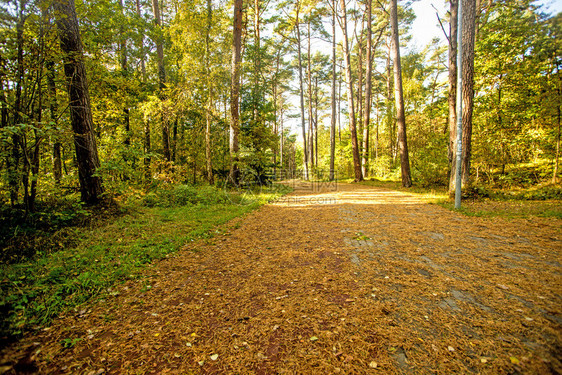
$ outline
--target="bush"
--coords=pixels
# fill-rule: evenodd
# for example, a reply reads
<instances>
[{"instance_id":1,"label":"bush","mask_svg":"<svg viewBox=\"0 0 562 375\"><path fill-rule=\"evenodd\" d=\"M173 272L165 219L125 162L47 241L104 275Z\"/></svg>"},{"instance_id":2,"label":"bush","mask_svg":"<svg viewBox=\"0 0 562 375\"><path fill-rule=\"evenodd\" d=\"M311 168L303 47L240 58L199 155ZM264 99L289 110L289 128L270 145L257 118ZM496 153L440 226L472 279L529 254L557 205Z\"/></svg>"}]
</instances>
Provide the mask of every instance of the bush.
<instances>
[{"instance_id":1,"label":"bush","mask_svg":"<svg viewBox=\"0 0 562 375\"><path fill-rule=\"evenodd\" d=\"M206 205L231 203L231 201L229 193L213 186L198 186L183 184L167 187L162 186L154 191L147 194L143 200L143 204L148 207L178 207L201 204Z\"/></svg>"}]
</instances>

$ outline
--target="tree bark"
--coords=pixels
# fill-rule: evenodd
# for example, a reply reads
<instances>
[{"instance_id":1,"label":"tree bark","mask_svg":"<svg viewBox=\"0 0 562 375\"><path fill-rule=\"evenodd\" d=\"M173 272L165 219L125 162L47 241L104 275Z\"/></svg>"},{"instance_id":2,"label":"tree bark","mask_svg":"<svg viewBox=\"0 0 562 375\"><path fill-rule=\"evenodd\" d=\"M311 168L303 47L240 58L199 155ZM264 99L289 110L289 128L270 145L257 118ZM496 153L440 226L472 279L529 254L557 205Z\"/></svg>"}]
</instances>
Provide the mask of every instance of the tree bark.
<instances>
[{"instance_id":1,"label":"tree bark","mask_svg":"<svg viewBox=\"0 0 562 375\"><path fill-rule=\"evenodd\" d=\"M16 25L16 33L17 53L16 57L17 65L17 73L15 85L15 95L13 121L13 126L19 126L22 119L22 87L24 83L24 72L23 49L24 40L23 37L23 30L25 21L24 12L25 2L20 0L18 6L18 19ZM20 184L19 180L21 172L20 163L22 155L20 147L22 142L20 133L17 131L12 134L12 148L9 172L8 177L10 189L10 195L11 205L14 206L18 203L19 197L19 190Z\"/></svg>"},{"instance_id":2,"label":"tree bark","mask_svg":"<svg viewBox=\"0 0 562 375\"><path fill-rule=\"evenodd\" d=\"M347 27L347 17L345 0L341 0L342 14L343 25L342 25L344 40L344 56L347 82L348 86L348 104L350 112L350 126L353 160L355 182L363 181L363 177L361 172L361 168L357 135L356 122L354 104L354 97L352 73L352 69L350 55Z\"/></svg>"},{"instance_id":3,"label":"tree bark","mask_svg":"<svg viewBox=\"0 0 562 375\"><path fill-rule=\"evenodd\" d=\"M50 117L56 129L58 130L58 123L56 114L58 110L56 94L55 73L54 62L51 60L47 60L46 65L46 75L47 87L50 98L49 103L50 113ZM61 143L57 135L53 143L53 173L56 185L59 185L62 177L61 146L62 147Z\"/></svg>"},{"instance_id":4,"label":"tree bark","mask_svg":"<svg viewBox=\"0 0 562 375\"><path fill-rule=\"evenodd\" d=\"M243 10L243 0L234 0L233 48L231 72L231 117L229 143L229 149L231 161L229 177L230 182L235 185L239 184L239 134L240 128L239 107L241 51L242 26Z\"/></svg>"},{"instance_id":5,"label":"tree bark","mask_svg":"<svg viewBox=\"0 0 562 375\"><path fill-rule=\"evenodd\" d=\"M159 85L159 95L162 102L165 98L164 91L166 87L166 73L164 60L163 39L160 28L161 28L161 18L159 0L152 0L153 11L154 15L154 21L158 32L156 41ZM166 161L171 161L170 142L170 134L168 120L161 116L162 128L162 140L163 154Z\"/></svg>"},{"instance_id":6,"label":"tree bark","mask_svg":"<svg viewBox=\"0 0 562 375\"><path fill-rule=\"evenodd\" d=\"M463 24L462 39L463 43L462 74L462 97L463 103L462 126L462 187L468 187L470 183L470 173L472 146L471 140L472 136L472 121L474 90L474 65L476 18L476 0L463 0Z\"/></svg>"},{"instance_id":7,"label":"tree bark","mask_svg":"<svg viewBox=\"0 0 562 375\"><path fill-rule=\"evenodd\" d=\"M67 85L72 128L74 133L74 141L78 166L82 200L88 204L95 204L100 202L104 191L101 177L95 174L100 165L97 150L96 141L93 130L93 122L88 88L81 41L75 7L74 0L60 0L53 3L57 18L56 22L59 33L61 48L64 54L64 69L67 80Z\"/></svg>"},{"instance_id":8,"label":"tree bark","mask_svg":"<svg viewBox=\"0 0 562 375\"><path fill-rule=\"evenodd\" d=\"M301 43L300 24L299 16L300 12L300 3L301 2L297 1L296 6L296 19L295 24L297 36L298 67L299 72L300 98L301 120L303 141L304 161L304 174L303 178L308 181L309 177L309 172L308 160L309 161L307 149L307 138L305 118L304 99L304 88L303 84L302 63Z\"/></svg>"},{"instance_id":9,"label":"tree bark","mask_svg":"<svg viewBox=\"0 0 562 375\"><path fill-rule=\"evenodd\" d=\"M121 73L125 81L128 77L128 70L127 47L127 40L125 34L124 26L122 25L120 28L119 44L120 54L120 59ZM131 141L130 132L130 112L127 101L123 105L123 126L125 134L124 138L123 143L126 147L130 146ZM119 4L122 16L125 18L124 4L123 0L120 0Z\"/></svg>"},{"instance_id":10,"label":"tree bark","mask_svg":"<svg viewBox=\"0 0 562 375\"><path fill-rule=\"evenodd\" d=\"M148 119L143 119L144 130L143 144L144 150L144 168L145 180L148 181L151 179L151 172L150 168L151 160L150 154L151 150L150 127L150 123ZM140 49L141 74L143 86L146 84L146 70L144 54L144 36L140 41L138 48ZM141 7L140 0L136 0L136 8L137 16L141 18Z\"/></svg>"},{"instance_id":11,"label":"tree bark","mask_svg":"<svg viewBox=\"0 0 562 375\"><path fill-rule=\"evenodd\" d=\"M458 16L458 0L450 0L450 19L449 24L450 28L449 37L449 60L448 75L449 83L448 104L449 112L448 116L449 130L448 158L450 167L449 174L449 195L454 195L455 191L456 149L456 102L457 80L457 50Z\"/></svg>"},{"instance_id":12,"label":"tree bark","mask_svg":"<svg viewBox=\"0 0 562 375\"><path fill-rule=\"evenodd\" d=\"M402 81L401 66L399 46L399 34L397 12L397 0L391 0L390 5L390 18L392 33L392 39L394 66L395 98L398 134L398 140L400 156L402 184L405 187L411 187L412 183L411 178L409 160L407 141L404 104L403 95Z\"/></svg>"},{"instance_id":13,"label":"tree bark","mask_svg":"<svg viewBox=\"0 0 562 375\"><path fill-rule=\"evenodd\" d=\"M319 99L318 92L318 76L316 76L315 79L315 88L314 93L315 104L314 109L315 107L314 124L314 144L315 144L314 148L315 152L314 159L314 166L317 170L318 166L318 121L319 123L318 114L318 109L319 105L318 100Z\"/></svg>"},{"instance_id":14,"label":"tree bark","mask_svg":"<svg viewBox=\"0 0 562 375\"><path fill-rule=\"evenodd\" d=\"M336 115L336 66L337 62L336 57L336 0L333 0L332 5L333 10L332 17L332 77L331 100L331 113L330 136L330 163L329 180L332 181L335 179L335 149Z\"/></svg>"},{"instance_id":15,"label":"tree bark","mask_svg":"<svg viewBox=\"0 0 562 375\"><path fill-rule=\"evenodd\" d=\"M362 151L361 146L362 141L361 138L363 134L363 80L364 82L363 73L363 45L364 23L364 16L361 23L361 29L359 34L360 35L356 37L357 41L357 80L358 78L357 91L356 110L358 133L358 141L360 152L360 156L362 155Z\"/></svg>"},{"instance_id":16,"label":"tree bark","mask_svg":"<svg viewBox=\"0 0 562 375\"><path fill-rule=\"evenodd\" d=\"M205 148L207 181L210 185L214 185L214 178L212 168L211 137L211 125L212 119L213 97L213 91L210 64L210 50L211 36L210 36L212 25L212 4L211 0L207 0L207 18L206 41L206 58L205 62L206 66L207 84L208 94L207 103L205 137Z\"/></svg>"},{"instance_id":17,"label":"tree bark","mask_svg":"<svg viewBox=\"0 0 562 375\"><path fill-rule=\"evenodd\" d=\"M256 50L255 54L254 63L254 67L255 71L253 72L254 78L254 92L255 98L252 102L253 110L253 121L256 123L261 123L261 113L258 109L258 99L257 98L261 97L260 88L261 62L261 47L260 24L260 0L254 0L254 38Z\"/></svg>"},{"instance_id":18,"label":"tree bark","mask_svg":"<svg viewBox=\"0 0 562 375\"><path fill-rule=\"evenodd\" d=\"M369 136L369 135L371 104L372 78L372 60L371 56L372 52L372 0L366 0L367 22L367 34L366 57L366 80L364 112L363 118L364 122L363 126L362 163L361 162L363 176L366 177L368 173Z\"/></svg>"},{"instance_id":19,"label":"tree bark","mask_svg":"<svg viewBox=\"0 0 562 375\"><path fill-rule=\"evenodd\" d=\"M313 135L314 131L313 102L312 74L311 51L311 27L310 14L307 24L308 31L307 34L307 75L308 107L309 129L308 133L309 159L311 170L314 166L314 146Z\"/></svg>"},{"instance_id":20,"label":"tree bark","mask_svg":"<svg viewBox=\"0 0 562 375\"><path fill-rule=\"evenodd\" d=\"M556 144L555 159L552 183L555 184L557 183L557 178L559 167L560 148L561 134L561 109L559 104L557 107L557 131ZM560 97L560 89L558 89L558 94Z\"/></svg>"},{"instance_id":21,"label":"tree bark","mask_svg":"<svg viewBox=\"0 0 562 375\"><path fill-rule=\"evenodd\" d=\"M389 37L388 44L388 54L386 62L386 105L386 120L389 132L389 150L391 162L391 166L393 167L395 160L396 156L395 147L395 136L396 132L393 111L393 106L392 102L393 96L392 88L391 55L392 54L391 47L392 43Z\"/></svg>"},{"instance_id":22,"label":"tree bark","mask_svg":"<svg viewBox=\"0 0 562 375\"><path fill-rule=\"evenodd\" d=\"M140 54L141 72L143 83L145 82L146 78L146 69L144 51L144 36L142 36L140 40L139 47ZM139 17L141 17L141 9L140 0L135 0L136 4L136 9L138 18Z\"/></svg>"}]
</instances>

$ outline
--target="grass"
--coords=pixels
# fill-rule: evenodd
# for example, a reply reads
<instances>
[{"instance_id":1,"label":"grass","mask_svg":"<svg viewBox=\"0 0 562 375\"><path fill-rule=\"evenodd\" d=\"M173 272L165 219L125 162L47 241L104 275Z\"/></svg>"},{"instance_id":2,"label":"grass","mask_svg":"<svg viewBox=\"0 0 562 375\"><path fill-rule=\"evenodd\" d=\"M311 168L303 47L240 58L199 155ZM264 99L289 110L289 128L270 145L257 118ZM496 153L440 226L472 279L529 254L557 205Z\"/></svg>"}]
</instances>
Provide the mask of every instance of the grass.
<instances>
[{"instance_id":1,"label":"grass","mask_svg":"<svg viewBox=\"0 0 562 375\"><path fill-rule=\"evenodd\" d=\"M463 199L459 212L467 216L516 218L549 217L562 219L562 203L560 199L551 199L559 196L560 186L547 185L546 186L521 188L515 194L512 190L500 189L485 191L485 197L479 196ZM364 185L396 190L420 196L429 203L436 204L453 211L454 207L454 200L448 196L447 188L442 186L436 187L426 187L414 186L410 188L404 188L399 181L379 179L370 179L359 183ZM347 180L343 182L351 182L354 180Z\"/></svg>"},{"instance_id":2,"label":"grass","mask_svg":"<svg viewBox=\"0 0 562 375\"><path fill-rule=\"evenodd\" d=\"M468 216L483 217L490 217L521 218L528 219L534 217L548 217L562 219L562 205L560 201L551 200L551 201L536 200L526 201L518 200L498 201L489 199L483 200L467 200L462 202L460 212ZM450 210L454 210L454 203L450 200L438 202L439 205Z\"/></svg>"},{"instance_id":3,"label":"grass","mask_svg":"<svg viewBox=\"0 0 562 375\"><path fill-rule=\"evenodd\" d=\"M77 245L46 253L40 252L25 262L0 264L0 314L3 318L0 324L0 339L4 342L20 335L30 329L36 329L48 325L53 318L63 312L81 305L93 297L111 293L111 287L126 280L141 277L144 268L180 249L191 241L223 234L222 225L234 218L243 215L287 192L285 188L265 189L249 192L226 193L217 188L172 187L171 192L164 189L149 197L150 204L145 200L129 208L128 213L111 220L105 225L90 229L82 228L75 232L81 232L75 241ZM182 202L174 205L174 200Z\"/></svg>"}]
</instances>

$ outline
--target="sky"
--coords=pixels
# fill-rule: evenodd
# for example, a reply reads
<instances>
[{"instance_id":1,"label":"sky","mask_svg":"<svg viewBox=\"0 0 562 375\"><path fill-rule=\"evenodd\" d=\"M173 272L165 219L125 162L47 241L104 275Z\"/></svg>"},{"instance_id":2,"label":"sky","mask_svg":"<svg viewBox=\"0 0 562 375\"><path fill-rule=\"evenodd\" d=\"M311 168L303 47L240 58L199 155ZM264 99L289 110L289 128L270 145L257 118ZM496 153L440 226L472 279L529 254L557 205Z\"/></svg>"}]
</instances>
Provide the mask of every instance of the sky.
<instances>
[{"instance_id":1,"label":"sky","mask_svg":"<svg viewBox=\"0 0 562 375\"><path fill-rule=\"evenodd\" d=\"M429 44L434 37L438 37L441 41L441 44L445 44L446 39L440 26L436 13L437 11L443 21L449 9L448 0L415 0L411 6L416 16L411 28L410 32L412 39L401 53L403 54L410 50L414 50L421 51ZM555 14L562 11L562 0L538 0L535 4L544 6L542 11L549 14ZM300 118L287 119L286 126L290 127L293 133L298 135L299 142L302 142L300 123ZM294 95L289 98L289 102L293 104L292 114L299 114L299 108L298 98ZM329 50L330 46L322 45L316 48ZM448 23L444 22L447 33ZM338 27L339 37L341 41L341 33ZM342 124L345 122L342 117Z\"/></svg>"},{"instance_id":2,"label":"sky","mask_svg":"<svg viewBox=\"0 0 562 375\"><path fill-rule=\"evenodd\" d=\"M419 50L423 49L430 42L433 37L438 37L442 40L446 40L439 24L436 14L436 8L439 12L439 16L443 19L449 7L446 0L420 0L412 3L412 8L416 14L416 18L412 26L411 32L413 39L410 47ZM547 13L554 14L562 11L562 0L539 0L536 4L546 6L542 9Z\"/></svg>"}]
</instances>

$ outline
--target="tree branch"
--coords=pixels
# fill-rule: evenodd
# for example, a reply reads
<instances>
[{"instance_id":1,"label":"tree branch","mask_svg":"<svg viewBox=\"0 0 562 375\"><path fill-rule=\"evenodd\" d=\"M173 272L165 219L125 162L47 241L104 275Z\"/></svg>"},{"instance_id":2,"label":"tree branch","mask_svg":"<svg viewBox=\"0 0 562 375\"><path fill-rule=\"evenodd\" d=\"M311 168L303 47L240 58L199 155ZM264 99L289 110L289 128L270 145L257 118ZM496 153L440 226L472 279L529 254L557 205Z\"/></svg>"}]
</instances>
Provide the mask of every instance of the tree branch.
<instances>
[{"instance_id":1,"label":"tree branch","mask_svg":"<svg viewBox=\"0 0 562 375\"><path fill-rule=\"evenodd\" d=\"M439 15L438 11L434 5L432 3L431 6L435 9L437 18L438 20L445 37L449 43L450 44L451 42L449 36L446 32L443 25L442 21Z\"/></svg>"}]
</instances>

